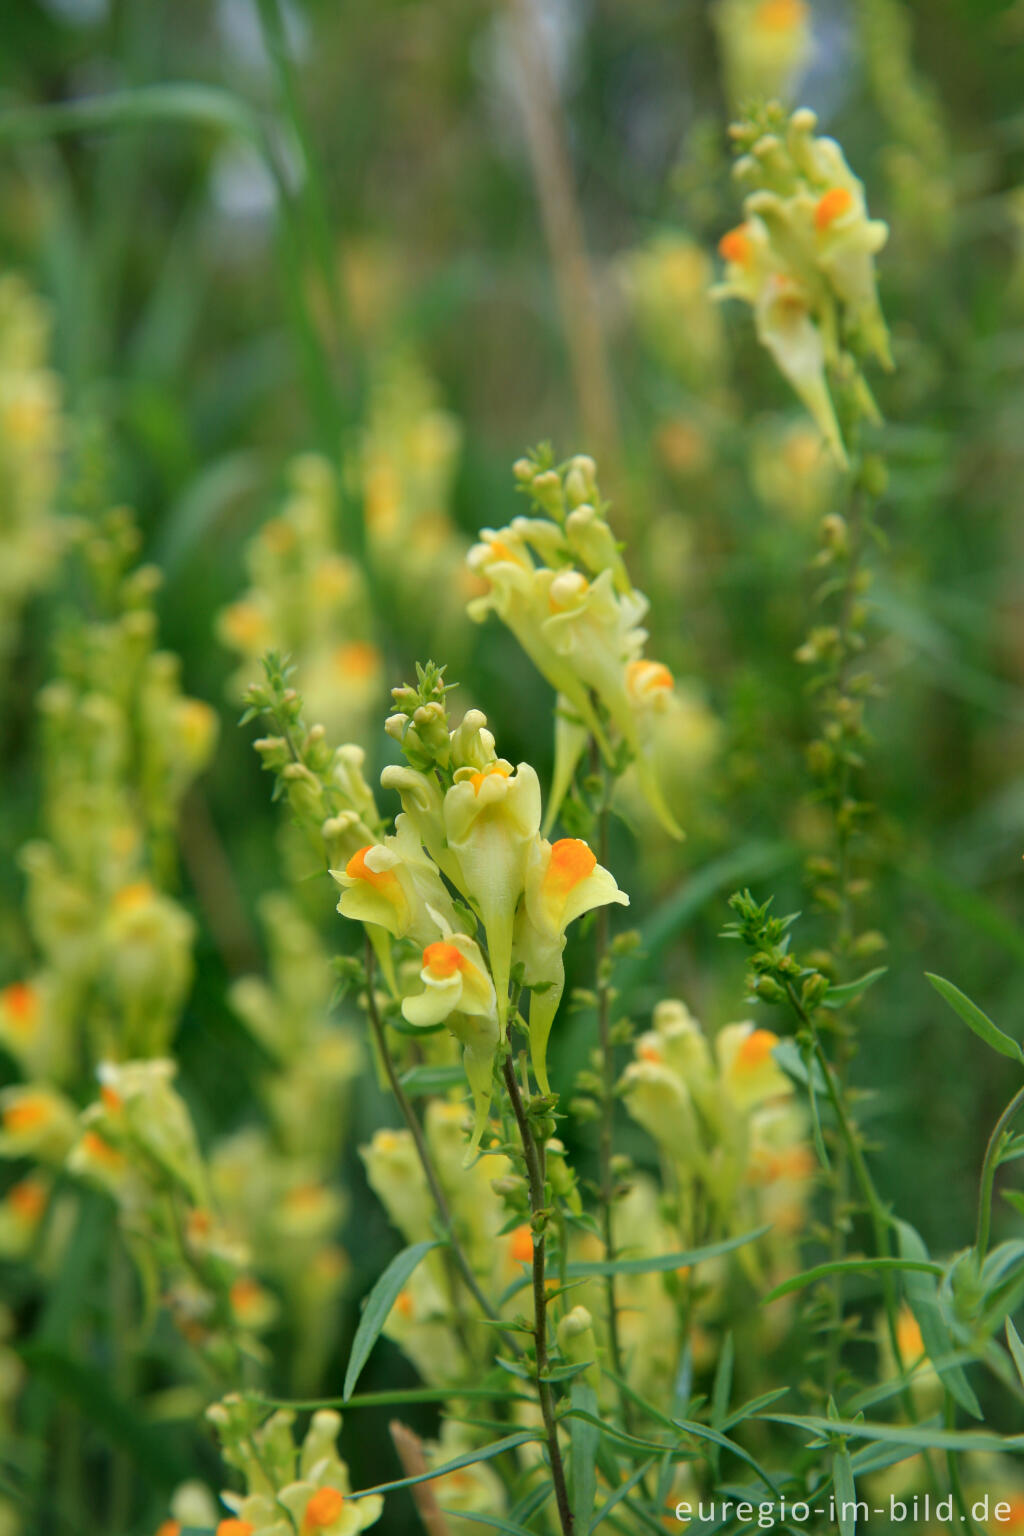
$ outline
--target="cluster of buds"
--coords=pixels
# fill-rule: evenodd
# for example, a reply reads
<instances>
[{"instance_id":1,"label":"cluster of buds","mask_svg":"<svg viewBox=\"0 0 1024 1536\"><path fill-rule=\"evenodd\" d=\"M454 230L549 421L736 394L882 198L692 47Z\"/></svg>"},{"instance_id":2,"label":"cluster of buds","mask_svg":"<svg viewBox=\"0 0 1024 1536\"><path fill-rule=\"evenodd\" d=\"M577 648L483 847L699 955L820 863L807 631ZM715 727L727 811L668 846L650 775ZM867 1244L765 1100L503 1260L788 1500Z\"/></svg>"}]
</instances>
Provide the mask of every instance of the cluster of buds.
<instances>
[{"instance_id":1,"label":"cluster of buds","mask_svg":"<svg viewBox=\"0 0 1024 1536\"><path fill-rule=\"evenodd\" d=\"M60 457L65 433L58 380L49 365L50 318L46 308L20 276L8 273L0 277L0 499L4 508L0 527L0 658L6 657L14 641L19 614L25 601L48 582L56 566L72 524L56 514L55 505L60 476Z\"/></svg>"},{"instance_id":2,"label":"cluster of buds","mask_svg":"<svg viewBox=\"0 0 1024 1536\"><path fill-rule=\"evenodd\" d=\"M534 1069L543 1092L549 1092L546 1068L547 1041L564 986L563 954L568 926L594 907L629 901L583 839L549 840L541 834L541 789L535 770L526 762L515 765L497 755L494 738L480 710L469 710L456 728L449 723L442 672L432 665L418 669L418 685L394 691L399 710L387 722L388 733L401 743L407 764L387 766L381 777L382 788L396 791L403 805L392 832L355 850L332 874L342 891L337 910L364 925L405 1023L424 1030L445 1023L460 1044L476 1108L473 1148L478 1144L488 1113L495 1059L509 1019L511 981L530 992L529 1035ZM397 980L394 945L404 946L397 958L418 954L418 984Z\"/></svg>"},{"instance_id":3,"label":"cluster of buds","mask_svg":"<svg viewBox=\"0 0 1024 1536\"><path fill-rule=\"evenodd\" d=\"M230 686L235 697L242 698L268 649L286 652L301 671L303 686L317 720L323 721L333 736L361 736L379 698L383 680L382 657L371 639L372 615L365 575L356 561L339 552L336 519L337 488L333 469L326 461L312 454L297 458L289 468L289 492L280 513L265 522L246 547L246 564L251 585L241 598L220 612L217 628L222 643L242 659Z\"/></svg>"},{"instance_id":4,"label":"cluster of buds","mask_svg":"<svg viewBox=\"0 0 1024 1536\"><path fill-rule=\"evenodd\" d=\"M652 1029L637 1038L634 1061L625 1069L621 1085L628 1111L655 1141L679 1199L678 1224L688 1243L700 1235L691 1227L696 1210L709 1214L715 1233L730 1235L769 1215L790 1231L800 1217L813 1163L808 1154L801 1117L791 1111L792 1085L773 1058L780 1039L771 1031L746 1022L723 1026L710 1045L701 1027L680 1001L665 1001L655 1009ZM762 1196L771 1187L771 1201Z\"/></svg>"},{"instance_id":5,"label":"cluster of buds","mask_svg":"<svg viewBox=\"0 0 1024 1536\"><path fill-rule=\"evenodd\" d=\"M470 602L470 615L479 621L494 611L557 694L556 763L548 826L552 824L590 737L597 745L606 764L618 774L632 761L649 802L672 835L680 834L664 798L652 761L653 722L673 696L674 679L666 666L643 655L648 633L641 627L649 606L647 598L633 587L600 498L594 461L581 455L556 468L547 449L541 449L515 463L516 480L537 515L517 518L504 529L484 529L468 556L470 568L486 583L486 593Z\"/></svg>"},{"instance_id":6,"label":"cluster of buds","mask_svg":"<svg viewBox=\"0 0 1024 1536\"><path fill-rule=\"evenodd\" d=\"M809 61L812 50L811 8L807 0L714 0L711 13L721 51L726 90L732 111L743 111L756 103L770 100L791 101L796 86Z\"/></svg>"},{"instance_id":7,"label":"cluster of buds","mask_svg":"<svg viewBox=\"0 0 1024 1536\"><path fill-rule=\"evenodd\" d=\"M109 617L70 624L58 648L58 676L41 691L44 835L26 845L20 858L27 877L27 917L43 965L36 974L17 982L0 1009L0 1035L26 1070L62 1081L79 1060L72 1043L86 1023L100 1050L115 1055L150 1055L165 1050L191 981L194 924L179 904L162 889L173 869L174 830L182 796L213 753L217 721L210 707L181 693L176 658L157 648L153 595L159 578L149 566L125 570L138 542L128 514L114 513L84 543L81 551L92 569L97 598L105 594Z\"/></svg>"},{"instance_id":8,"label":"cluster of buds","mask_svg":"<svg viewBox=\"0 0 1024 1536\"><path fill-rule=\"evenodd\" d=\"M83 1134L75 1101L81 1073L102 1058L124 1062L165 1052L191 982L194 924L187 911L162 888L171 872L174 825L184 792L212 753L217 721L209 707L181 693L176 659L157 649L153 597L157 576L149 567L133 567L139 537L129 514L116 511L82 534L77 548L87 568L95 617L66 620L57 651L57 676L41 691L43 834L22 849L28 927L38 957L25 973L0 989L0 1042L22 1075L0 1095L0 1156L33 1162L0 1201L0 1251L31 1259L45 1233L60 1240L61 1222L44 1223L56 1175L71 1154L75 1170L93 1174L129 1208L139 1189L121 1152L89 1122Z\"/></svg>"},{"instance_id":9,"label":"cluster of buds","mask_svg":"<svg viewBox=\"0 0 1024 1536\"><path fill-rule=\"evenodd\" d=\"M245 693L246 712L242 723L262 716L274 732L254 742L264 768L276 777L275 797L286 796L297 827L304 833L318 867L347 859L352 852L375 838L381 829L381 817L363 771L365 752L354 743L332 749L322 723L307 728L303 720L303 699L291 682L295 667L286 663L273 651L262 659L264 681L250 683Z\"/></svg>"},{"instance_id":10,"label":"cluster of buds","mask_svg":"<svg viewBox=\"0 0 1024 1536\"><path fill-rule=\"evenodd\" d=\"M744 223L724 235L718 247L725 262L724 280L714 291L719 298L738 297L752 308L757 336L811 414L838 461L845 467L847 456L829 380L843 390L842 414L853 421L878 415L858 362L871 355L886 368L891 366L888 335L876 292L874 257L887 240L887 225L868 216L863 185L852 173L836 140L815 135L816 116L804 108L787 117L778 107L770 107L731 129L739 157L733 171L744 192Z\"/></svg>"},{"instance_id":11,"label":"cluster of buds","mask_svg":"<svg viewBox=\"0 0 1024 1536\"><path fill-rule=\"evenodd\" d=\"M294 1442L294 1414L281 1409L265 1420L262 1408L234 1394L209 1407L206 1415L218 1435L224 1460L243 1476L246 1493L224 1492L221 1499L233 1514L218 1526L219 1536L355 1536L379 1520L384 1501L378 1494L352 1498L349 1470L338 1454L337 1443L342 1421L336 1412L324 1409L314 1413L301 1444Z\"/></svg>"}]
</instances>

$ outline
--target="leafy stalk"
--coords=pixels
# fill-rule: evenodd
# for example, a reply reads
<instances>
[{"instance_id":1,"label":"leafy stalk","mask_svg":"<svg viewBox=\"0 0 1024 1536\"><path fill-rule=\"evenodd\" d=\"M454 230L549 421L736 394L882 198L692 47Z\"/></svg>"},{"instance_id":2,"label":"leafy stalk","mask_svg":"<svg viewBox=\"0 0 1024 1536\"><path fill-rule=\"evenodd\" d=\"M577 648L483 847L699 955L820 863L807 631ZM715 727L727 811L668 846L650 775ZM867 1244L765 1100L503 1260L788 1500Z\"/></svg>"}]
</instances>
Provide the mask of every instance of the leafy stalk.
<instances>
[{"instance_id":1,"label":"leafy stalk","mask_svg":"<svg viewBox=\"0 0 1024 1536\"><path fill-rule=\"evenodd\" d=\"M555 1416L554 1397L548 1376L550 1365L548 1354L545 1231L546 1215L544 1149L538 1142L531 1125L516 1076L510 1049L502 1061L502 1074L521 1142L527 1175L533 1239L532 1282L534 1321L534 1341L537 1391L546 1437L557 1508L563 1536L573 1536L574 1526Z\"/></svg>"}]
</instances>

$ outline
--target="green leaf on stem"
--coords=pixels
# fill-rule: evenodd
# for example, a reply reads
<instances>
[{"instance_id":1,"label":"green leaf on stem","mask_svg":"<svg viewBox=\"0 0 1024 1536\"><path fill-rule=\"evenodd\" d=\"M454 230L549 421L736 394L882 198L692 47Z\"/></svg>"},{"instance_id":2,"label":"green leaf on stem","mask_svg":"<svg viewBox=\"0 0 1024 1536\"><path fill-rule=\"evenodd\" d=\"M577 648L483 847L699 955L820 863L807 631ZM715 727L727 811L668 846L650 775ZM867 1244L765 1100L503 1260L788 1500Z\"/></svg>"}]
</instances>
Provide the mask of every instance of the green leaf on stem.
<instances>
[{"instance_id":1,"label":"green leaf on stem","mask_svg":"<svg viewBox=\"0 0 1024 1536\"><path fill-rule=\"evenodd\" d=\"M1000 1454L1024 1450L1024 1434L1001 1436L973 1430L965 1431L947 1430L935 1422L916 1425L876 1424L843 1420L833 1421L825 1417L778 1414L766 1414L759 1416L765 1421L786 1425L812 1434L822 1441L835 1434L910 1448L996 1453Z\"/></svg>"},{"instance_id":2,"label":"green leaf on stem","mask_svg":"<svg viewBox=\"0 0 1024 1536\"><path fill-rule=\"evenodd\" d=\"M599 1412L594 1388L585 1379L576 1379L571 1387L570 1398L572 1407L585 1413L589 1417L575 1416L570 1423L570 1492L574 1526L580 1531L587 1529L593 1514L596 1492L596 1466L600 1434L593 1421Z\"/></svg>"},{"instance_id":3,"label":"green leaf on stem","mask_svg":"<svg viewBox=\"0 0 1024 1536\"><path fill-rule=\"evenodd\" d=\"M761 1304L766 1305L808 1285L835 1273L868 1273L887 1270L918 1271L940 1278L945 1272L942 1266L927 1259L889 1258L854 1258L827 1262L791 1277L774 1288L762 1299Z\"/></svg>"},{"instance_id":4,"label":"green leaf on stem","mask_svg":"<svg viewBox=\"0 0 1024 1536\"><path fill-rule=\"evenodd\" d=\"M363 1367L392 1310L399 1295L411 1275L428 1252L442 1245L439 1240L428 1240L410 1246L397 1255L378 1278L369 1295L352 1344L343 1389L343 1401L350 1398Z\"/></svg>"},{"instance_id":5,"label":"green leaf on stem","mask_svg":"<svg viewBox=\"0 0 1024 1536\"><path fill-rule=\"evenodd\" d=\"M861 995L878 980L887 973L887 967L877 967L854 981L842 985L830 986L821 1004L826 1010L839 1010Z\"/></svg>"},{"instance_id":6,"label":"green leaf on stem","mask_svg":"<svg viewBox=\"0 0 1024 1536\"><path fill-rule=\"evenodd\" d=\"M947 1361L956 1348L940 1307L938 1282L931 1274L923 1273L919 1266L928 1260L928 1251L921 1237L909 1223L899 1220L895 1224L898 1235L900 1252L904 1259L916 1267L906 1271L903 1287L907 1302L920 1329L925 1351L947 1389L957 1402L974 1417L980 1420L983 1416L977 1398L961 1366Z\"/></svg>"},{"instance_id":7,"label":"green leaf on stem","mask_svg":"<svg viewBox=\"0 0 1024 1536\"><path fill-rule=\"evenodd\" d=\"M855 1536L856 1528L856 1492L854 1474L850 1454L844 1445L837 1447L833 1454L833 1482L835 1494L837 1518L840 1536Z\"/></svg>"},{"instance_id":8,"label":"green leaf on stem","mask_svg":"<svg viewBox=\"0 0 1024 1536\"><path fill-rule=\"evenodd\" d=\"M1008 1346L1022 1386L1024 1386L1024 1345L1011 1319L1007 1317L1005 1323L1005 1328Z\"/></svg>"},{"instance_id":9,"label":"green leaf on stem","mask_svg":"<svg viewBox=\"0 0 1024 1536\"><path fill-rule=\"evenodd\" d=\"M950 982L932 973L925 973L931 985L976 1035L992 1048L1004 1056L1024 1064L1024 1053L1019 1043L1001 1030L962 992Z\"/></svg>"},{"instance_id":10,"label":"green leaf on stem","mask_svg":"<svg viewBox=\"0 0 1024 1536\"><path fill-rule=\"evenodd\" d=\"M450 1473L471 1465L490 1460L529 1442L536 1443L544 1438L533 1431L522 1431L505 1437L487 1446L463 1454L427 1472L381 1484L348 1495L349 1499L356 1500L375 1494L382 1494L445 1476Z\"/></svg>"}]
</instances>

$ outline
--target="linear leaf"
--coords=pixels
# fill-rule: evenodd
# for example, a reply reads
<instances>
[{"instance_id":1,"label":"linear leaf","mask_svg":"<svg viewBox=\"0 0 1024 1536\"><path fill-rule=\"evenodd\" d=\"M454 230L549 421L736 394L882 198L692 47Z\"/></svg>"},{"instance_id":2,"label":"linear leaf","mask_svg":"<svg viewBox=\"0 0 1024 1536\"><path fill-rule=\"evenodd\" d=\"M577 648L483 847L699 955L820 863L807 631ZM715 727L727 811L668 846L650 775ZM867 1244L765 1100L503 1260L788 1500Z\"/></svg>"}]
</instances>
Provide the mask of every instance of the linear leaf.
<instances>
[{"instance_id":1,"label":"linear leaf","mask_svg":"<svg viewBox=\"0 0 1024 1536\"><path fill-rule=\"evenodd\" d=\"M570 1466L572 1511L575 1527L580 1530L588 1528L593 1515L596 1492L596 1465L601 1433L592 1420L597 1417L598 1407L595 1391L587 1381L580 1379L573 1382L570 1395L571 1406L583 1412L570 1421Z\"/></svg>"},{"instance_id":2,"label":"linear leaf","mask_svg":"<svg viewBox=\"0 0 1024 1536\"><path fill-rule=\"evenodd\" d=\"M1008 1346L1023 1387L1024 1385L1024 1345L1011 1319L1007 1317L1005 1323L1005 1328Z\"/></svg>"},{"instance_id":3,"label":"linear leaf","mask_svg":"<svg viewBox=\"0 0 1024 1536\"><path fill-rule=\"evenodd\" d=\"M445 1402L451 1398L453 1389L449 1386L386 1390L354 1394L350 1398L336 1397L312 1399L281 1399L255 1393L245 1394L248 1400L267 1407L306 1411L345 1406L350 1410L362 1407L394 1406L407 1404ZM493 1388L459 1386L459 1399L476 1400L535 1401L535 1397L526 1397L514 1391L506 1382Z\"/></svg>"},{"instance_id":4,"label":"linear leaf","mask_svg":"<svg viewBox=\"0 0 1024 1536\"><path fill-rule=\"evenodd\" d=\"M877 967L856 980L837 986L830 986L822 1003L823 1008L833 1010L840 1009L861 995L887 972L887 967Z\"/></svg>"},{"instance_id":5,"label":"linear leaf","mask_svg":"<svg viewBox=\"0 0 1024 1536\"><path fill-rule=\"evenodd\" d=\"M975 1418L982 1419L980 1405L963 1369L959 1364L943 1363L944 1359L954 1353L955 1345L940 1307L938 1282L933 1278L912 1270L904 1278L903 1287L908 1304L920 1329L925 1351L947 1389L960 1405ZM901 1220L896 1222L900 1250L906 1259L916 1261L927 1260L927 1249L921 1237L910 1224Z\"/></svg>"},{"instance_id":6,"label":"linear leaf","mask_svg":"<svg viewBox=\"0 0 1024 1536\"><path fill-rule=\"evenodd\" d=\"M705 1439L735 1455L749 1466L776 1497L780 1497L778 1486L751 1455L723 1434L706 1426L687 1421L676 1421L678 1427L698 1439Z\"/></svg>"},{"instance_id":7,"label":"linear leaf","mask_svg":"<svg viewBox=\"0 0 1024 1536\"><path fill-rule=\"evenodd\" d=\"M656 1457L651 1457L637 1468L626 1481L622 1483L602 1506L588 1529L589 1536L600 1529L602 1524L616 1506L625 1499L632 1490L645 1476L655 1463Z\"/></svg>"},{"instance_id":8,"label":"linear leaf","mask_svg":"<svg viewBox=\"0 0 1024 1536\"><path fill-rule=\"evenodd\" d=\"M0 142L10 143L64 134L148 126L158 121L174 124L219 128L255 141L259 132L248 106L238 96L217 87L191 82L165 82L124 90L114 91L50 105L13 108L0 113Z\"/></svg>"},{"instance_id":9,"label":"linear leaf","mask_svg":"<svg viewBox=\"0 0 1024 1536\"><path fill-rule=\"evenodd\" d=\"M836 1502L836 1510L840 1536L855 1536L856 1528L856 1493L854 1476L850 1454L843 1444L833 1452L833 1479Z\"/></svg>"},{"instance_id":10,"label":"linear leaf","mask_svg":"<svg viewBox=\"0 0 1024 1536\"><path fill-rule=\"evenodd\" d=\"M940 1278L945 1273L942 1266L929 1260L894 1258L889 1257L839 1260L827 1262L787 1279L762 1298L762 1305L766 1305L784 1296L835 1273L853 1273L892 1270L905 1270L920 1271Z\"/></svg>"},{"instance_id":11,"label":"linear leaf","mask_svg":"<svg viewBox=\"0 0 1024 1536\"><path fill-rule=\"evenodd\" d=\"M462 1510L458 1511L445 1509L441 1507L441 1515L450 1516L453 1521L461 1525L462 1521L467 1520L500 1531L508 1533L512 1536L537 1536L526 1527L509 1520L492 1515L486 1515Z\"/></svg>"},{"instance_id":12,"label":"linear leaf","mask_svg":"<svg viewBox=\"0 0 1024 1536\"><path fill-rule=\"evenodd\" d=\"M1005 1056L1018 1062L1024 1062L1024 1053L1017 1042L1001 1030L962 992L950 982L932 973L925 973L931 985L974 1033L993 1049Z\"/></svg>"},{"instance_id":13,"label":"linear leaf","mask_svg":"<svg viewBox=\"0 0 1024 1536\"><path fill-rule=\"evenodd\" d=\"M465 1453L427 1472L396 1480L352 1493L346 1497L356 1500L375 1494L382 1494L441 1477L470 1465L489 1460L529 1442L536 1442L541 1438L535 1431L522 1431L505 1437L489 1446Z\"/></svg>"},{"instance_id":14,"label":"linear leaf","mask_svg":"<svg viewBox=\"0 0 1024 1536\"><path fill-rule=\"evenodd\" d=\"M711 1422L713 1427L720 1432L724 1430L731 1394L734 1357L734 1337L731 1329L726 1335L720 1353L712 1390L711 1407ZM710 1461L714 1477L717 1481L719 1472L720 1454L719 1448L715 1447L711 1452Z\"/></svg>"},{"instance_id":15,"label":"linear leaf","mask_svg":"<svg viewBox=\"0 0 1024 1536\"><path fill-rule=\"evenodd\" d=\"M343 1389L343 1401L349 1400L365 1363L391 1312L400 1293L411 1275L428 1252L442 1244L437 1240L428 1240L410 1246L397 1255L378 1278L369 1295L352 1344Z\"/></svg>"},{"instance_id":16,"label":"linear leaf","mask_svg":"<svg viewBox=\"0 0 1024 1536\"><path fill-rule=\"evenodd\" d=\"M1024 1450L1024 1434L1003 1437L975 1430L963 1431L947 1430L938 1425L880 1425L860 1421L832 1420L822 1417L779 1414L764 1414L759 1416L762 1420L786 1425L823 1437L838 1435L922 1449L931 1449L1001 1453Z\"/></svg>"},{"instance_id":17,"label":"linear leaf","mask_svg":"<svg viewBox=\"0 0 1024 1536\"><path fill-rule=\"evenodd\" d=\"M694 1249L642 1258L611 1261L591 1261L570 1263L567 1267L567 1274L573 1278L613 1275L640 1275L691 1267L703 1261L720 1256L757 1240L770 1230L770 1225L765 1225L740 1236Z\"/></svg>"}]
</instances>

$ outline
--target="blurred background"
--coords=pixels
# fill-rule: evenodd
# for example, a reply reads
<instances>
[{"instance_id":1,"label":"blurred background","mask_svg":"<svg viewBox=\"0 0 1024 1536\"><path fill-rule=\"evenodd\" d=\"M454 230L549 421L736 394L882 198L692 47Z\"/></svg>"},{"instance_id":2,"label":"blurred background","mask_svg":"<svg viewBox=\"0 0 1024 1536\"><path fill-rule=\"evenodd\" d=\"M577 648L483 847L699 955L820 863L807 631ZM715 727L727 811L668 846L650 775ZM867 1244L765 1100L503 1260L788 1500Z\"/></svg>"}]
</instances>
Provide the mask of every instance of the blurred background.
<instances>
[{"instance_id":1,"label":"blurred background","mask_svg":"<svg viewBox=\"0 0 1024 1536\"><path fill-rule=\"evenodd\" d=\"M388 689L429 656L447 663L459 706L484 707L503 755L551 771L552 696L503 631L467 621L464 553L482 525L500 526L519 511L510 464L530 444L595 455L635 583L652 598L650 651L673 668L686 702L666 757L685 844L670 848L638 803L616 827L612 863L646 943L625 977L623 1003L641 1024L660 995L679 995L710 1025L746 1016L742 954L718 938L737 886L805 914L805 947L821 929L800 870L824 833L803 766L815 716L795 654L811 623L817 529L837 490L812 428L754 343L748 316L710 300L717 238L739 219L725 130L737 103L768 71L838 139L892 237L877 263L897 368L877 385L889 473L874 599L875 740L868 775L879 876L867 911L888 942L888 974L863 1010L856 1072L887 1193L940 1253L967 1242L983 1142L1008 1093L1005 1062L982 1050L924 983L925 969L950 977L1013 1034L1024 1002L1020 880L1024 834L1024 528L1020 510L1024 442L1024 6L985 0L773 0L753 28L742 7L663 0L348 0L46 0L21 0L0 19L0 266L39 296L47 362L60 397L58 512L90 517L121 503L136 509L143 557L160 568L159 643L181 657L183 687L222 717L213 764L182 801L180 899L197 924L195 978L175 1039L182 1088L205 1138L246 1128L267 1056L228 995L237 979L266 969L266 901L296 864L240 716L240 688L267 642L293 652L312 713L381 762ZM30 595L13 625L1 682L0 981L14 981L31 957L18 848L39 830L39 741L33 699L56 668L51 635L76 593L59 573ZM367 1077L354 1099L337 1166L347 1192L345 1284L316 1390L337 1393L360 1299L397 1245L354 1151L392 1112ZM193 1467L218 1484L214 1453L173 1402L174 1377L157 1336L139 1365L167 1434L135 1532L160 1518L168 1478ZM348 1418L343 1443L358 1486L392 1472L379 1413ZM81 1415L71 1375L53 1371L33 1411L34 1474L43 1477L56 1414ZM297 907L333 953L347 944L324 882L301 880ZM554 1076L585 1061L590 1020L571 1014L553 1042ZM70 1359L106 1375L109 1361L77 1355L75 1309L93 1307L88 1260L77 1280L63 1342ZM27 1334L47 1320L38 1294L5 1265L0 1276ZM362 1384L415 1384L412 1368L382 1343ZM326 573L322 615L288 584L291 559ZM53 1528L98 1531L87 1490ZM288 1359L287 1316L267 1336L274 1360ZM393 1500L379 1529L408 1530L408 1506ZM108 1426L97 1439L87 1475L101 1476ZM272 1389L289 1391L287 1372L271 1365ZM437 1422L430 1408L408 1414L423 1430Z\"/></svg>"}]
</instances>

